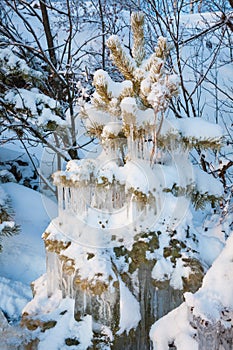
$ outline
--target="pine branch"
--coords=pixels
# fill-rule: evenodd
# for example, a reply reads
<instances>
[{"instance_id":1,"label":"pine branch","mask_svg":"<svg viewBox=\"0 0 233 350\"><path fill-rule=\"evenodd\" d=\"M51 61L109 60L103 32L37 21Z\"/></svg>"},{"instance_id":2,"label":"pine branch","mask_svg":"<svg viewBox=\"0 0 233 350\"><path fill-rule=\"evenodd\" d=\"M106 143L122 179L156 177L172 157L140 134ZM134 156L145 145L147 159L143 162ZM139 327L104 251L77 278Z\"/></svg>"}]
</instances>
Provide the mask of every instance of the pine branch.
<instances>
[{"instance_id":1,"label":"pine branch","mask_svg":"<svg viewBox=\"0 0 233 350\"><path fill-rule=\"evenodd\" d=\"M143 30L144 22L144 14L141 12L137 13L133 13L131 17L131 26L133 34L134 44L133 42L132 54L138 67L140 66L142 62L145 57L144 40L144 28Z\"/></svg>"},{"instance_id":2,"label":"pine branch","mask_svg":"<svg viewBox=\"0 0 233 350\"><path fill-rule=\"evenodd\" d=\"M114 35L108 39L106 43L108 47L111 51L112 57L116 65L125 78L129 80L134 81L134 74L135 66L130 58L123 49L120 42L118 37Z\"/></svg>"}]
</instances>

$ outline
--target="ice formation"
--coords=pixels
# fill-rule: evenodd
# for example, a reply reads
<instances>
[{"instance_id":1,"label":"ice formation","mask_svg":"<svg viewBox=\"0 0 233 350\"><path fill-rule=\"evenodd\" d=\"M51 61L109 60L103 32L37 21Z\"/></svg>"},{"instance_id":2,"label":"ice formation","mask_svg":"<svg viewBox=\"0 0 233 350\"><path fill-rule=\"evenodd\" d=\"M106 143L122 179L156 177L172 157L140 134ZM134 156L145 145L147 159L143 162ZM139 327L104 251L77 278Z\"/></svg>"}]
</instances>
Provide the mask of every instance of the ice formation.
<instances>
[{"instance_id":1,"label":"ice formation","mask_svg":"<svg viewBox=\"0 0 233 350\"><path fill-rule=\"evenodd\" d=\"M167 47L166 38L159 38L158 45L152 57L145 61L142 45L141 31L135 29L139 22L143 21L143 15L132 15L134 34L138 47L134 46L133 59L128 56L115 35L107 41L115 62L127 80L115 83L103 69L96 72L94 78L95 91L92 101L84 106L82 113L83 120L89 133L99 138L103 151L96 159L71 160L67 163L66 170L55 173L53 177L58 190L58 200L59 210L58 217L52 221L43 236L46 248L47 260L47 273L43 281L44 286L43 291L35 288L35 298L24 310L24 322L30 324L38 318L44 319L44 306L48 311L47 317L54 317L53 310L57 308L63 313L63 305L66 298L74 301L73 308L69 306L70 317L78 322L82 321L87 315L91 316L91 329L97 336L93 337L93 344L113 346L114 349L150 349L149 329L153 322L180 304L184 291L195 291L200 286L204 270L199 258L197 240L195 234L190 229L192 217L190 209L190 198L197 202L221 197L221 189L215 186L214 181L209 182L209 187L199 179L199 174L194 171L188 156L190 148L201 140L203 147L211 145L216 148L220 143L221 132L217 127L211 126L211 134L197 132L199 120L172 122L164 121L164 113L172 96L177 95L179 87L177 76L165 69L165 63ZM38 310L41 297L44 305Z\"/></svg>"}]
</instances>

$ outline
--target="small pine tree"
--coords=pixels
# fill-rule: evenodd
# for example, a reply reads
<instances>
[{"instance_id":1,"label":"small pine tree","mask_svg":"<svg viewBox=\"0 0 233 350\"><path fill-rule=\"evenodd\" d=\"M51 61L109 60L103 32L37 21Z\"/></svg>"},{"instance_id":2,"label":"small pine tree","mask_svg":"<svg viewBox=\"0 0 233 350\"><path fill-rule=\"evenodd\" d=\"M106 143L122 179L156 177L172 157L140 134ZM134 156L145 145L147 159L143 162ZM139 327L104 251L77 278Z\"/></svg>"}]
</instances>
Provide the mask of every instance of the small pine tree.
<instances>
[{"instance_id":1,"label":"small pine tree","mask_svg":"<svg viewBox=\"0 0 233 350\"><path fill-rule=\"evenodd\" d=\"M14 214L13 210L11 206L9 198L1 186L0 187L0 240L5 236L11 236L18 233L19 231L19 226L14 222L12 218ZM0 251L2 250L2 246L0 243Z\"/></svg>"},{"instance_id":2,"label":"small pine tree","mask_svg":"<svg viewBox=\"0 0 233 350\"><path fill-rule=\"evenodd\" d=\"M114 82L105 70L98 70L94 76L95 91L91 102L84 105L82 112L83 121L89 133L99 138L103 151L99 156L93 159L72 160L67 163L66 170L54 173L54 182L58 188L59 213L43 235L46 247L48 298L60 292L63 297L70 297L76 300L72 310L75 320L79 321L87 314L91 315L98 329L92 342L100 347L107 344L114 349L133 349L150 348L149 331L155 320L163 316L182 302L184 291L195 291L200 287L204 272L204 266L198 242L200 236L193 225L190 198L194 201L196 207L203 205L203 200L212 200L220 195L219 183L210 181L209 176L193 169L189 157L189 150L196 145L204 147L220 145L221 129L199 119L191 120L176 120L168 121L165 115L170 99L178 95L179 89L179 82L176 75L166 67L166 59L169 48L166 38L159 38L157 48L149 58L145 57L143 26L144 16L140 13L132 15L132 29L134 37L134 44L131 57L124 49L118 37L113 35L107 41L113 60L125 79L121 82ZM25 310L25 323L30 324L30 313L35 316L29 306ZM41 288L35 287L38 291L39 298Z\"/></svg>"}]
</instances>

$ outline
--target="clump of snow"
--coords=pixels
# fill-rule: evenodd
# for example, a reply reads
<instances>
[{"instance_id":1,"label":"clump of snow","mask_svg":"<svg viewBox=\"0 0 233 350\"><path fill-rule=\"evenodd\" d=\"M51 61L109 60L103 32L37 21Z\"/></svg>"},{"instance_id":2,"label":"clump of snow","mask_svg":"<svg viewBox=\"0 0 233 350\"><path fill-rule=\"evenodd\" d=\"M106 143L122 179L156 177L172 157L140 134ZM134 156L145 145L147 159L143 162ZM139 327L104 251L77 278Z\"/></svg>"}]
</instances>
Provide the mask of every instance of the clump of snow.
<instances>
[{"instance_id":1,"label":"clump of snow","mask_svg":"<svg viewBox=\"0 0 233 350\"><path fill-rule=\"evenodd\" d=\"M36 297L27 304L22 311L22 314L38 315L36 314L40 313L45 314L45 315L56 309L59 305L62 299L62 295L60 290L56 291L49 299L48 296L46 274L44 274L38 278L32 285L33 287L33 291Z\"/></svg>"},{"instance_id":2,"label":"clump of snow","mask_svg":"<svg viewBox=\"0 0 233 350\"><path fill-rule=\"evenodd\" d=\"M89 315L85 316L82 321L78 322L75 320L72 314L74 306L74 301L68 298L66 298L61 302L60 307L56 310L62 312L66 311L64 315L59 315L58 312L50 314L50 316L57 320L56 326L48 330L44 333L40 333L40 341L38 345L38 350L48 350L46 349L55 350L60 349L81 350L85 350L89 348L92 344L92 339L93 335L92 328L92 317ZM78 345L72 346L65 344L65 339L75 339Z\"/></svg>"},{"instance_id":3,"label":"clump of snow","mask_svg":"<svg viewBox=\"0 0 233 350\"><path fill-rule=\"evenodd\" d=\"M121 123L117 122L108 122L104 127L101 136L103 138L108 138L112 136L118 136L121 131L122 131L122 127Z\"/></svg>"},{"instance_id":4,"label":"clump of snow","mask_svg":"<svg viewBox=\"0 0 233 350\"><path fill-rule=\"evenodd\" d=\"M110 122L110 121L117 122L118 120L108 113L104 111L101 111L97 108L89 104L85 104L84 108L85 112L85 125L88 130L98 128L99 126L103 126L102 127Z\"/></svg>"},{"instance_id":5,"label":"clump of snow","mask_svg":"<svg viewBox=\"0 0 233 350\"><path fill-rule=\"evenodd\" d=\"M121 102L120 106L121 106L122 113L123 117L123 122L128 125L128 117L129 115L133 116L133 120L131 121L132 125L134 125L140 128L140 127L144 127L147 125L154 125L155 121L155 117L154 112L152 108L142 109L138 108L136 99L133 97L125 97Z\"/></svg>"},{"instance_id":6,"label":"clump of snow","mask_svg":"<svg viewBox=\"0 0 233 350\"><path fill-rule=\"evenodd\" d=\"M162 126L160 134L165 137L170 134L176 136L177 140L179 135L183 138L189 139L195 142L204 140L215 141L220 141L223 135L223 130L220 125L208 122L202 118L197 117L195 118L186 118L180 119L164 120Z\"/></svg>"},{"instance_id":7,"label":"clump of snow","mask_svg":"<svg viewBox=\"0 0 233 350\"><path fill-rule=\"evenodd\" d=\"M162 84L159 82L152 84L151 90L147 98L148 102L158 111L161 111L166 109L168 105L169 100L169 96L170 96L168 87L164 84Z\"/></svg>"},{"instance_id":8,"label":"clump of snow","mask_svg":"<svg viewBox=\"0 0 233 350\"><path fill-rule=\"evenodd\" d=\"M220 181L209 174L195 167L194 169L195 177L195 185L197 189L200 193L206 194L210 194L219 197L223 196L223 193L224 189Z\"/></svg>"},{"instance_id":9,"label":"clump of snow","mask_svg":"<svg viewBox=\"0 0 233 350\"><path fill-rule=\"evenodd\" d=\"M0 226L0 232L7 228L8 228L12 229L15 225L15 222L11 221L5 221L1 223Z\"/></svg>"},{"instance_id":10,"label":"clump of snow","mask_svg":"<svg viewBox=\"0 0 233 350\"><path fill-rule=\"evenodd\" d=\"M140 306L138 302L134 296L129 290L121 279L119 280L120 286L120 321L119 326L120 328L118 332L117 332L120 336L125 330L127 334L128 334L130 330L136 328L141 319L140 310Z\"/></svg>"},{"instance_id":11,"label":"clump of snow","mask_svg":"<svg viewBox=\"0 0 233 350\"><path fill-rule=\"evenodd\" d=\"M66 167L66 171L60 171L56 172L53 176L54 181L55 185L60 183L60 179L64 177L68 181L72 181L73 183L85 181L90 181L91 177L95 174L96 170L96 160L94 159L84 159L80 160L72 160L68 162Z\"/></svg>"},{"instance_id":12,"label":"clump of snow","mask_svg":"<svg viewBox=\"0 0 233 350\"><path fill-rule=\"evenodd\" d=\"M181 132L182 136L186 137L187 138L192 138L192 137L200 140L205 139L220 139L223 135L223 131L220 125L208 122L202 118L197 117L195 118L191 118L181 119L177 120L179 129Z\"/></svg>"},{"instance_id":13,"label":"clump of snow","mask_svg":"<svg viewBox=\"0 0 233 350\"><path fill-rule=\"evenodd\" d=\"M21 59L9 48L0 48L0 62L2 66L1 68L5 70L7 74L8 69L12 73L13 71L22 72L26 75L29 75L37 78L41 78L42 77L42 73L36 70L30 68L25 61Z\"/></svg>"},{"instance_id":14,"label":"clump of snow","mask_svg":"<svg viewBox=\"0 0 233 350\"><path fill-rule=\"evenodd\" d=\"M29 111L30 115L35 121L39 125L46 125L50 121L54 121L58 125L62 126L66 126L66 121L61 118L57 112L61 107L59 103L53 99L41 93L35 88L28 90L22 88L18 89L12 89L8 91L5 95L5 101L10 104L14 105L15 109L19 111L25 110L25 109Z\"/></svg>"},{"instance_id":15,"label":"clump of snow","mask_svg":"<svg viewBox=\"0 0 233 350\"><path fill-rule=\"evenodd\" d=\"M150 337L153 343L153 350L167 350L169 345L174 343L178 350L198 350L198 344L194 338L195 330L191 326L187 320L189 320L189 311L184 302L182 305L172 311L168 314L157 321L151 328L150 333Z\"/></svg>"},{"instance_id":16,"label":"clump of snow","mask_svg":"<svg viewBox=\"0 0 233 350\"><path fill-rule=\"evenodd\" d=\"M1 185L0 188L0 238L3 234L4 237L4 232L7 233L8 231L13 232L13 229L16 229L16 225L14 221L12 221L12 210L10 206L9 205L9 197L2 187Z\"/></svg>"},{"instance_id":17,"label":"clump of snow","mask_svg":"<svg viewBox=\"0 0 233 350\"><path fill-rule=\"evenodd\" d=\"M135 112L136 112L138 108L137 107L136 99L133 97L125 97L121 102L121 108L123 112L128 113L135 114Z\"/></svg>"},{"instance_id":18,"label":"clump of snow","mask_svg":"<svg viewBox=\"0 0 233 350\"><path fill-rule=\"evenodd\" d=\"M16 182L15 176L9 171L5 169L1 170L0 171L0 183L12 182ZM2 190L0 186L0 205L2 205L1 202Z\"/></svg>"},{"instance_id":19,"label":"clump of snow","mask_svg":"<svg viewBox=\"0 0 233 350\"><path fill-rule=\"evenodd\" d=\"M92 344L92 339L93 335L92 330L92 317L89 315L85 316L82 321L78 322L74 319L73 311L74 309L74 300L69 298L62 298L61 291L58 291L49 298L47 296L47 288L45 276L41 276L34 284L35 291L36 293L34 299L23 308L23 313L32 317L40 319L41 322L45 321L56 320L56 323L54 327L49 329L44 332L37 333L37 337L41 340L38 345L38 350L46 350L49 348L50 350L65 349L73 349L73 347L65 344L65 339L69 338L77 340L78 344L74 349L85 350Z\"/></svg>"},{"instance_id":20,"label":"clump of snow","mask_svg":"<svg viewBox=\"0 0 233 350\"><path fill-rule=\"evenodd\" d=\"M172 262L170 260L163 257L160 257L160 258L156 263L152 271L152 275L151 273L152 278L156 280L163 281L169 279L171 277L173 270Z\"/></svg>"},{"instance_id":21,"label":"clump of snow","mask_svg":"<svg viewBox=\"0 0 233 350\"><path fill-rule=\"evenodd\" d=\"M98 168L96 175L96 179L98 184L100 184L104 182L104 179L107 179L109 183L113 183L114 181L115 180L122 184L126 183L125 182L125 175L123 167L119 167L114 161L107 161L105 165L105 163Z\"/></svg>"},{"instance_id":22,"label":"clump of snow","mask_svg":"<svg viewBox=\"0 0 233 350\"><path fill-rule=\"evenodd\" d=\"M232 281L233 271L233 234L228 239L225 247L219 256L214 262L212 266L207 273L203 280L203 284L199 291L194 294L189 293L185 293L185 298L187 305L193 308L193 314L198 317L201 317L201 319L208 320L213 323L215 323L222 319L222 311L225 309L233 311L233 285Z\"/></svg>"},{"instance_id":23,"label":"clump of snow","mask_svg":"<svg viewBox=\"0 0 233 350\"><path fill-rule=\"evenodd\" d=\"M147 169L147 165L140 164L139 162L129 161L125 165L124 169L126 180L126 190L128 190L132 188L137 190L143 193L147 194L149 193L150 185L148 181L148 173L150 173L146 171L151 169Z\"/></svg>"},{"instance_id":24,"label":"clump of snow","mask_svg":"<svg viewBox=\"0 0 233 350\"><path fill-rule=\"evenodd\" d=\"M183 288L183 279L184 277L188 277L191 271L190 267L185 265L183 261L179 259L176 262L176 266L174 267L171 261L162 257L156 262L156 263L152 271L152 278L159 281L170 280L170 285L175 289L182 290Z\"/></svg>"},{"instance_id":25,"label":"clump of snow","mask_svg":"<svg viewBox=\"0 0 233 350\"><path fill-rule=\"evenodd\" d=\"M92 247L86 247L80 246L73 242L67 249L63 251L64 255L75 260L76 268L83 279L91 280L94 285L97 279L104 282L109 283L109 277L111 276L112 283L116 278L111 266L111 260L110 251L103 249L96 249ZM93 254L93 256L90 260L89 253Z\"/></svg>"},{"instance_id":26,"label":"clump of snow","mask_svg":"<svg viewBox=\"0 0 233 350\"><path fill-rule=\"evenodd\" d=\"M107 92L110 98L119 98L119 97L125 89L129 89L131 90L133 85L131 81L127 80L125 80L122 82L114 82L106 71L105 71L101 69L95 72L94 77L94 84L97 89L98 89L99 84L100 86L104 86L107 88Z\"/></svg>"}]
</instances>

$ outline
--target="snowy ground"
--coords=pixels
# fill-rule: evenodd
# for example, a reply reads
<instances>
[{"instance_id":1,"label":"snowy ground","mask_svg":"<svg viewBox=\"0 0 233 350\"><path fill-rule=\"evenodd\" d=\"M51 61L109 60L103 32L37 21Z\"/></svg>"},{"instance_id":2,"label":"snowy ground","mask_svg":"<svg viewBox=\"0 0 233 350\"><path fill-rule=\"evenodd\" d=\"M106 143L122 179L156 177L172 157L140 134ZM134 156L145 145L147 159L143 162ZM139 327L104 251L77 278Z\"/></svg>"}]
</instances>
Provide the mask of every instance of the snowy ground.
<instances>
[{"instance_id":1,"label":"snowy ground","mask_svg":"<svg viewBox=\"0 0 233 350\"><path fill-rule=\"evenodd\" d=\"M15 236L4 238L2 242L3 250L0 256L0 308L7 316L12 321L17 321L23 308L32 297L30 283L45 272L45 255L43 243L41 236L44 230L50 222L51 218L56 216L56 204L39 193L23 186L13 183L7 183L2 185L6 193L8 193L11 199L13 208L16 214L15 219L16 223L20 225L21 230L19 234Z\"/></svg>"}]
</instances>

